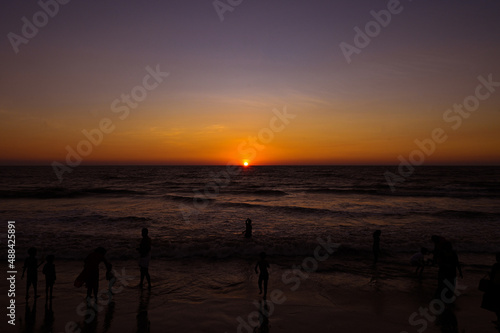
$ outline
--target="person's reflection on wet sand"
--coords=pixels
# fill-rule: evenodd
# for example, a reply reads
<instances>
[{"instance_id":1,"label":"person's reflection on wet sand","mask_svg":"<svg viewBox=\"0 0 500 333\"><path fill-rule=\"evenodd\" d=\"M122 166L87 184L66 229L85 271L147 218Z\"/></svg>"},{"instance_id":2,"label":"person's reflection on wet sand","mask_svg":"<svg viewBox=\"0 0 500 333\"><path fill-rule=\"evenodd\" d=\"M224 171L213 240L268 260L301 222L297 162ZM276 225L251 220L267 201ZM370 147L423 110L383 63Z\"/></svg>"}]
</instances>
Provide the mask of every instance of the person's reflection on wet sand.
<instances>
[{"instance_id":1,"label":"person's reflection on wet sand","mask_svg":"<svg viewBox=\"0 0 500 333\"><path fill-rule=\"evenodd\" d=\"M137 319L137 333L150 333L150 321L148 316L148 312L151 293L150 290L144 292L141 288L140 296L139 307L138 307L136 319Z\"/></svg>"},{"instance_id":2,"label":"person's reflection on wet sand","mask_svg":"<svg viewBox=\"0 0 500 333\"><path fill-rule=\"evenodd\" d=\"M266 300L262 300L258 303L260 303L259 312L259 319L260 325L254 329L254 332L258 332L265 333L269 332L269 318L270 312L268 304Z\"/></svg>"},{"instance_id":3,"label":"person's reflection on wet sand","mask_svg":"<svg viewBox=\"0 0 500 333\"><path fill-rule=\"evenodd\" d=\"M44 321L42 326L41 331L45 333L51 333L53 332L54 314L52 307L52 301L45 303Z\"/></svg>"},{"instance_id":4,"label":"person's reflection on wet sand","mask_svg":"<svg viewBox=\"0 0 500 333\"><path fill-rule=\"evenodd\" d=\"M446 307L442 314L438 316L438 318L435 324L441 327L441 332L446 333L459 333L457 317L456 316L453 309L450 307Z\"/></svg>"},{"instance_id":5,"label":"person's reflection on wet sand","mask_svg":"<svg viewBox=\"0 0 500 333\"><path fill-rule=\"evenodd\" d=\"M107 307L104 320L103 331L104 333L109 331L110 328L113 320L115 309L115 302L110 300Z\"/></svg>"},{"instance_id":6,"label":"person's reflection on wet sand","mask_svg":"<svg viewBox=\"0 0 500 333\"><path fill-rule=\"evenodd\" d=\"M83 325L82 329L81 330L82 333L94 333L97 331L98 321L98 315L99 311L97 311L97 307L87 303L87 313L84 318Z\"/></svg>"},{"instance_id":7,"label":"person's reflection on wet sand","mask_svg":"<svg viewBox=\"0 0 500 333\"><path fill-rule=\"evenodd\" d=\"M34 332L34 328L36 321L36 309L37 301L35 297L32 307L31 308L28 302L26 302L25 315L25 331L23 332L29 333Z\"/></svg>"}]
</instances>

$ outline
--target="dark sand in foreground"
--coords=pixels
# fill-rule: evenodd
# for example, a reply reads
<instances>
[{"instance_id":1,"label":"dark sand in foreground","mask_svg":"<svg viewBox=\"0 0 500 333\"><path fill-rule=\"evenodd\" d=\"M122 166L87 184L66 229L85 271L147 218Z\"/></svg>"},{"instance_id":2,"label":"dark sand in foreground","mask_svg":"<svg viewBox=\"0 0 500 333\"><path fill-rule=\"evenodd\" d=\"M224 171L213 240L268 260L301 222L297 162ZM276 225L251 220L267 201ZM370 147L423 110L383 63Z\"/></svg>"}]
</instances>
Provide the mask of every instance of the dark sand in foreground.
<instances>
[{"instance_id":1,"label":"dark sand in foreground","mask_svg":"<svg viewBox=\"0 0 500 333\"><path fill-rule=\"evenodd\" d=\"M283 282L283 273L303 260L269 258L272 265L268 299L269 318L259 323L259 311L264 311L262 299L258 294L257 277L253 271L254 262L249 259L214 260L206 259L153 260L151 268L153 287L151 291L138 289L139 273L135 261L112 262L119 275L112 303L107 304L108 296L103 293L99 309L86 308L85 289L73 287L73 282L83 266L80 261L56 261L58 277L54 290L52 313L45 307L44 282L43 274L39 273L39 298L34 311L33 298L29 298L29 314L26 310L25 281L17 275L16 326L8 325L5 315L0 326L3 332L78 332L79 327L84 332L146 332L149 325L151 332L250 332L251 324L258 324L257 332L342 332L440 332L456 320L459 332L497 332L491 321L495 319L494 314L480 308L482 293L477 290L478 281L488 269L489 256L482 256L483 262L478 264L477 256L461 257L462 261L475 263L464 267L464 279L459 281L460 294L452 311L446 312L443 326L420 315L415 318L418 324L411 326L408 318L421 308L428 308L433 298L436 282L437 268L427 268L422 283L413 277L411 266L402 264L406 258L384 258L376 270L370 267L369 262L352 258L348 261L331 258L320 264L317 270L300 280L300 284ZM108 287L101 269L101 289ZM7 284L3 279L2 290L7 291ZM95 319L89 320L88 314L96 314ZM7 296L1 304L7 305Z\"/></svg>"}]
</instances>

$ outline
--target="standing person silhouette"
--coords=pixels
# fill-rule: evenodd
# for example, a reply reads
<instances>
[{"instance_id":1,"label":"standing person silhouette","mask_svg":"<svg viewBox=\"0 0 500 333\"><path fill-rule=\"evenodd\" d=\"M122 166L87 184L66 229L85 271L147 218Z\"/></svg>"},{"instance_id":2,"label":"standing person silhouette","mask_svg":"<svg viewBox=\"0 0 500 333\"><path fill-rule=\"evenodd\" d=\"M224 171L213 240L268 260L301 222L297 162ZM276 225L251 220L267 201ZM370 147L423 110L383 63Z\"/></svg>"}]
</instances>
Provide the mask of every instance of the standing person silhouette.
<instances>
[{"instance_id":1,"label":"standing person silhouette","mask_svg":"<svg viewBox=\"0 0 500 333\"><path fill-rule=\"evenodd\" d=\"M139 261L140 273L140 283L139 285L142 290L143 285L144 277L146 277L148 284L148 289L151 289L151 284L149 270L149 265L151 257L151 239L148 235L148 229L143 227L142 232L142 239L139 246L138 250L140 255Z\"/></svg>"},{"instance_id":2,"label":"standing person silhouette","mask_svg":"<svg viewBox=\"0 0 500 333\"><path fill-rule=\"evenodd\" d=\"M85 282L87 289L87 301L90 302L92 294L94 294L96 305L98 301L99 275L99 265L102 261L107 267L111 264L105 259L106 249L99 247L87 256L84 262Z\"/></svg>"},{"instance_id":3,"label":"standing person silhouette","mask_svg":"<svg viewBox=\"0 0 500 333\"><path fill-rule=\"evenodd\" d=\"M376 230L373 234L373 247L372 247L374 258L373 264L375 265L377 264L380 252L380 242L381 230Z\"/></svg>"},{"instance_id":4,"label":"standing person silhouette","mask_svg":"<svg viewBox=\"0 0 500 333\"><path fill-rule=\"evenodd\" d=\"M262 294L262 284L264 284L264 292L263 299L265 300L267 296L267 292L269 276L268 269L270 267L269 263L265 260L266 256L266 252L261 252L260 255L260 259L257 263L255 267L255 273L259 275L258 285L260 290L259 294ZM258 269L260 270L260 275L259 273Z\"/></svg>"},{"instance_id":5,"label":"standing person silhouette","mask_svg":"<svg viewBox=\"0 0 500 333\"><path fill-rule=\"evenodd\" d=\"M29 289L31 285L33 285L34 295L35 299L41 296L37 294L37 287L38 267L43 264L43 260L39 265L36 257L37 253L37 250L34 246L28 249L28 256L25 260L23 268L23 271L21 279L23 279L26 271L27 271L26 290L26 299L30 298L29 297Z\"/></svg>"},{"instance_id":6,"label":"standing person silhouette","mask_svg":"<svg viewBox=\"0 0 500 333\"><path fill-rule=\"evenodd\" d=\"M247 238L251 238L252 236L252 220L248 218L247 218L245 222L245 231L243 232L246 239Z\"/></svg>"},{"instance_id":7,"label":"standing person silhouette","mask_svg":"<svg viewBox=\"0 0 500 333\"><path fill-rule=\"evenodd\" d=\"M443 246L442 251L439 257L438 282L438 287L437 291L436 298L441 298L444 290L447 289L449 293L453 294L456 285L457 269L460 277L463 278L463 274L457 253L453 249L451 242L446 242Z\"/></svg>"},{"instance_id":8,"label":"standing person silhouette","mask_svg":"<svg viewBox=\"0 0 500 333\"><path fill-rule=\"evenodd\" d=\"M47 302L48 300L52 301L53 288L56 278L56 272L54 262L54 255L48 255L46 258L47 263L44 265L43 270L43 274L45 275L46 285L45 291L46 301Z\"/></svg>"}]
</instances>

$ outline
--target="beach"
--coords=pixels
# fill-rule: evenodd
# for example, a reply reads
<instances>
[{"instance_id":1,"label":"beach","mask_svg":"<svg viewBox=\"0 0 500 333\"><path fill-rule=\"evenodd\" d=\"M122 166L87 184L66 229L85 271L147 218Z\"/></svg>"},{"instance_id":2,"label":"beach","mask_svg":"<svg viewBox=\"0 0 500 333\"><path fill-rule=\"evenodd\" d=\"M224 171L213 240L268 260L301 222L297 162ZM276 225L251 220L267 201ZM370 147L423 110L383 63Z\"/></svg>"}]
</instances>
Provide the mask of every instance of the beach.
<instances>
[{"instance_id":1,"label":"beach","mask_svg":"<svg viewBox=\"0 0 500 333\"><path fill-rule=\"evenodd\" d=\"M113 288L115 294L110 302L102 267L100 286L101 290L98 307L87 307L85 300L85 287L75 289L73 282L83 263L75 261L62 261L57 263L58 277L54 289L52 312L45 304L43 277L39 279L39 298L35 307L33 298L28 299L29 311L24 300L24 280L18 280L16 327L1 324L10 332L66 332L136 332L183 332L253 332L258 326L258 332L332 332L441 332L456 321L456 332L495 332L493 325L494 314L480 308L482 293L477 290L478 282L488 268L487 261L478 264L478 256L464 257L464 279L459 279L456 300L451 312L442 314L438 303L432 303L436 282L437 268L428 267L421 282L413 275L413 267L404 264L403 258L383 257L376 268L371 267L370 261L359 257L334 255L319 263L315 271L313 257L295 258L269 258L271 269L267 302L258 293L257 276L253 271L254 261L250 258L209 260L200 258L185 260L153 260L150 271L153 285L151 291L138 288L139 272L135 261L118 261L113 263L118 279ZM422 315L415 316L413 322L409 323L409 317L422 308L428 309L433 321ZM299 274L289 274L304 263L310 267L310 273L301 268Z\"/></svg>"}]
</instances>

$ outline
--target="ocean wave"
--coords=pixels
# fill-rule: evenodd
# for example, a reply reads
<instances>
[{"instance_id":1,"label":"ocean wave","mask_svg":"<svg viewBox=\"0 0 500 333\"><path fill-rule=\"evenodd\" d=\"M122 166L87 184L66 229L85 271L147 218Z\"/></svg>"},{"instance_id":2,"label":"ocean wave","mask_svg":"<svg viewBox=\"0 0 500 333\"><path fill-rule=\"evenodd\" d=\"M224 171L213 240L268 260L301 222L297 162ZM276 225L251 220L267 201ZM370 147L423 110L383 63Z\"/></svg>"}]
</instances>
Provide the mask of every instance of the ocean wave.
<instances>
[{"instance_id":1,"label":"ocean wave","mask_svg":"<svg viewBox=\"0 0 500 333\"><path fill-rule=\"evenodd\" d=\"M43 188L38 188L22 190L0 190L0 199L49 199L70 198L74 198L100 195L121 196L140 195L144 195L146 192L133 190L121 189L101 188L97 187L95 188L79 189L77 190L60 187L47 187Z\"/></svg>"},{"instance_id":2,"label":"ocean wave","mask_svg":"<svg viewBox=\"0 0 500 333\"><path fill-rule=\"evenodd\" d=\"M169 200L179 202L189 203L193 203L196 199L197 201L197 197L185 196L176 195L168 194L169 195L164 195L163 198ZM205 202L214 202L217 200L209 198L208 198L204 196L203 197L199 197L199 199L204 201Z\"/></svg>"},{"instance_id":3,"label":"ocean wave","mask_svg":"<svg viewBox=\"0 0 500 333\"><path fill-rule=\"evenodd\" d=\"M315 194L347 195L370 195L379 196L402 197L422 197L431 198L435 197L442 198L457 198L461 199L484 198L496 198L500 197L500 193L498 191L485 189L479 190L470 190L462 189L459 191L450 191L449 189L409 188L401 187L392 192L388 186L377 186L379 187L361 188L363 187L351 188L317 188L301 190L299 192Z\"/></svg>"},{"instance_id":4,"label":"ocean wave","mask_svg":"<svg viewBox=\"0 0 500 333\"><path fill-rule=\"evenodd\" d=\"M492 213L480 211L466 210L443 210L429 214L431 215L439 217L465 218L467 219L474 218L500 218L500 213Z\"/></svg>"},{"instance_id":5,"label":"ocean wave","mask_svg":"<svg viewBox=\"0 0 500 333\"><path fill-rule=\"evenodd\" d=\"M250 192L250 194L266 196L285 196L289 195L288 193L280 190L255 190L257 191Z\"/></svg>"},{"instance_id":6,"label":"ocean wave","mask_svg":"<svg viewBox=\"0 0 500 333\"><path fill-rule=\"evenodd\" d=\"M319 194L365 194L380 195L384 195L385 193L375 189L354 189L350 188L342 189L334 189L317 188L313 189L309 189L303 191L306 193Z\"/></svg>"},{"instance_id":7,"label":"ocean wave","mask_svg":"<svg viewBox=\"0 0 500 333\"><path fill-rule=\"evenodd\" d=\"M258 186L254 186L255 190L249 190L250 186L246 186L245 189L233 189L220 191L224 194L228 195L228 194L237 196L241 195L242 196L255 196L274 197L272 196L278 197L287 196L290 194L286 192L281 190L271 189L262 189L262 187Z\"/></svg>"}]
</instances>

